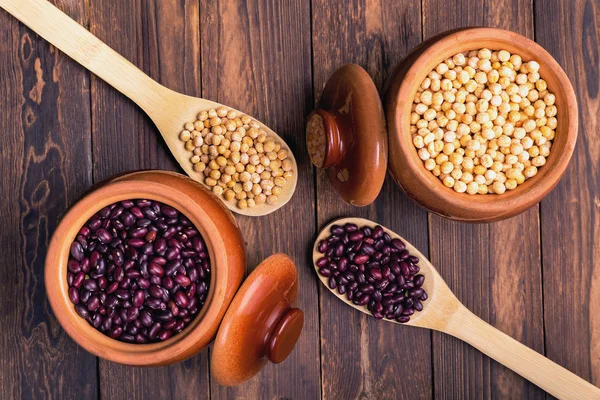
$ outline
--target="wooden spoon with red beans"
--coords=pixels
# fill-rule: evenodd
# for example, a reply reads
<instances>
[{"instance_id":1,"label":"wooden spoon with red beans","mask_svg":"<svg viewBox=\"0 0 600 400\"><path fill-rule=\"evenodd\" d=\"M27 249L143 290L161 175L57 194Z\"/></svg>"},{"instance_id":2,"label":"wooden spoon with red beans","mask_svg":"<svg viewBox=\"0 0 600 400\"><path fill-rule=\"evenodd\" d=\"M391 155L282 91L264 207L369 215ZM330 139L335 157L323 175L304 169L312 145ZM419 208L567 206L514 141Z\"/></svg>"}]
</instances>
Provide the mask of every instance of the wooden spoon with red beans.
<instances>
[{"instance_id":1,"label":"wooden spoon with red beans","mask_svg":"<svg viewBox=\"0 0 600 400\"><path fill-rule=\"evenodd\" d=\"M316 239L313 250L313 263L320 280L333 294L350 306L364 313L391 322L432 329L449 334L470 344L479 350L522 376L557 398L590 399L600 399L600 389L483 321L466 308L455 296L429 260L407 241L392 231L369 220L360 218L342 218L325 226Z\"/></svg>"}]
</instances>

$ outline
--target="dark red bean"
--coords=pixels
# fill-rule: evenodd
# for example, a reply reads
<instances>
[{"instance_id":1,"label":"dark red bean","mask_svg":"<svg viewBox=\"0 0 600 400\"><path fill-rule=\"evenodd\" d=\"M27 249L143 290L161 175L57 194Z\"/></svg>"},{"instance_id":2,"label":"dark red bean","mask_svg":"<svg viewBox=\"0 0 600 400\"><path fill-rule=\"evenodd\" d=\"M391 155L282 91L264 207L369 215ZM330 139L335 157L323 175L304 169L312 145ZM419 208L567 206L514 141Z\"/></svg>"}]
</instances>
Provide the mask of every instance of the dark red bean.
<instances>
[{"instance_id":1,"label":"dark red bean","mask_svg":"<svg viewBox=\"0 0 600 400\"><path fill-rule=\"evenodd\" d=\"M398 250L399 251L401 251L405 249L406 247L404 243L399 239L396 238L391 241L392 246Z\"/></svg>"},{"instance_id":2,"label":"dark red bean","mask_svg":"<svg viewBox=\"0 0 600 400\"><path fill-rule=\"evenodd\" d=\"M135 335L135 342L139 344L143 344L148 342L148 338L142 334L139 334Z\"/></svg>"},{"instance_id":3,"label":"dark red bean","mask_svg":"<svg viewBox=\"0 0 600 400\"><path fill-rule=\"evenodd\" d=\"M145 304L146 305L152 309L157 310L165 310L166 308L166 304L161 301L161 299L155 298L150 298L146 299Z\"/></svg>"},{"instance_id":4,"label":"dark red bean","mask_svg":"<svg viewBox=\"0 0 600 400\"><path fill-rule=\"evenodd\" d=\"M365 254L355 255L353 262L356 264L360 265L365 263L368 262L369 258L369 256Z\"/></svg>"},{"instance_id":5,"label":"dark red bean","mask_svg":"<svg viewBox=\"0 0 600 400\"><path fill-rule=\"evenodd\" d=\"M348 235L348 239L353 242L357 242L362 241L364 237L364 234L361 230L353 232L352 233Z\"/></svg>"},{"instance_id":6,"label":"dark red bean","mask_svg":"<svg viewBox=\"0 0 600 400\"><path fill-rule=\"evenodd\" d=\"M160 286L154 285L155 286L151 286L148 290L148 293L153 297L159 299L161 299L163 296L163 290Z\"/></svg>"},{"instance_id":7,"label":"dark red bean","mask_svg":"<svg viewBox=\"0 0 600 400\"><path fill-rule=\"evenodd\" d=\"M108 287L106 291L106 293L110 294L115 292L119 287L119 283L117 282L112 282Z\"/></svg>"},{"instance_id":8,"label":"dark red bean","mask_svg":"<svg viewBox=\"0 0 600 400\"><path fill-rule=\"evenodd\" d=\"M190 285L191 283L191 282L190 278L184 275L179 274L174 277L174 281L178 284L183 287L186 287Z\"/></svg>"},{"instance_id":9,"label":"dark red bean","mask_svg":"<svg viewBox=\"0 0 600 400\"><path fill-rule=\"evenodd\" d=\"M180 257L180 250L176 247L172 247L168 249L165 254L165 258L169 261L171 261L176 259Z\"/></svg>"},{"instance_id":10,"label":"dark red bean","mask_svg":"<svg viewBox=\"0 0 600 400\"><path fill-rule=\"evenodd\" d=\"M99 287L96 281L92 279L88 279L83 282L83 287L91 292L95 292L99 291Z\"/></svg>"},{"instance_id":11,"label":"dark red bean","mask_svg":"<svg viewBox=\"0 0 600 400\"><path fill-rule=\"evenodd\" d=\"M137 307L129 307L127 311L127 321L130 322L131 322L137 319L139 315L139 308Z\"/></svg>"},{"instance_id":12,"label":"dark red bean","mask_svg":"<svg viewBox=\"0 0 600 400\"><path fill-rule=\"evenodd\" d=\"M89 312L86 307L82 304L77 304L75 307L76 312L83 318L85 319L89 316Z\"/></svg>"},{"instance_id":13,"label":"dark red bean","mask_svg":"<svg viewBox=\"0 0 600 400\"><path fill-rule=\"evenodd\" d=\"M352 223L346 223L344 226L345 231L350 233L358 230L358 226L356 224Z\"/></svg>"},{"instance_id":14,"label":"dark red bean","mask_svg":"<svg viewBox=\"0 0 600 400\"><path fill-rule=\"evenodd\" d=\"M158 264L154 262L151 262L149 265L148 270L151 275L156 275L154 276L162 277L164 274L164 270L161 265Z\"/></svg>"},{"instance_id":15,"label":"dark red bean","mask_svg":"<svg viewBox=\"0 0 600 400\"><path fill-rule=\"evenodd\" d=\"M159 333L158 338L162 341L164 341L170 338L173 334L174 333L170 330L163 330Z\"/></svg>"},{"instance_id":16,"label":"dark red bean","mask_svg":"<svg viewBox=\"0 0 600 400\"><path fill-rule=\"evenodd\" d=\"M327 265L329 261L328 258L324 257L320 257L322 258L318 259L316 263L317 267L323 267Z\"/></svg>"},{"instance_id":17,"label":"dark red bean","mask_svg":"<svg viewBox=\"0 0 600 400\"><path fill-rule=\"evenodd\" d=\"M132 269L128 271L124 274L129 278L134 279L136 279L142 276L141 275L140 271L139 271L135 269Z\"/></svg>"},{"instance_id":18,"label":"dark red bean","mask_svg":"<svg viewBox=\"0 0 600 400\"><path fill-rule=\"evenodd\" d=\"M69 297L72 303L76 305L79 303L79 292L76 287L71 287L69 290Z\"/></svg>"},{"instance_id":19,"label":"dark red bean","mask_svg":"<svg viewBox=\"0 0 600 400\"><path fill-rule=\"evenodd\" d=\"M175 293L174 300L177 305L182 308L187 308L189 304L189 299L183 292L179 291Z\"/></svg>"},{"instance_id":20,"label":"dark red bean","mask_svg":"<svg viewBox=\"0 0 600 400\"><path fill-rule=\"evenodd\" d=\"M150 283L157 285L160 285L161 283L161 277L153 275L149 278Z\"/></svg>"},{"instance_id":21,"label":"dark red bean","mask_svg":"<svg viewBox=\"0 0 600 400\"><path fill-rule=\"evenodd\" d=\"M75 260L80 261L85 257L84 252L82 245L78 242L74 242L71 244L70 253L71 255Z\"/></svg>"},{"instance_id":22,"label":"dark red bean","mask_svg":"<svg viewBox=\"0 0 600 400\"><path fill-rule=\"evenodd\" d=\"M134 229L130 231L129 236L132 238L143 238L148 232L148 230L144 227L137 227L139 228L134 228Z\"/></svg>"},{"instance_id":23,"label":"dark red bean","mask_svg":"<svg viewBox=\"0 0 600 400\"><path fill-rule=\"evenodd\" d=\"M168 262L167 259L161 256L156 256L158 257L153 257L150 261L151 263L155 263L161 265L161 266L165 266L167 263Z\"/></svg>"},{"instance_id":24,"label":"dark red bean","mask_svg":"<svg viewBox=\"0 0 600 400\"><path fill-rule=\"evenodd\" d=\"M85 273L83 272L79 272L78 275L77 273L73 279L73 283L72 286L78 289L81 288L83 283L85 279Z\"/></svg>"},{"instance_id":25,"label":"dark red bean","mask_svg":"<svg viewBox=\"0 0 600 400\"><path fill-rule=\"evenodd\" d=\"M117 267L114 271L112 276L114 281L117 282L121 282L125 277L124 269L121 267Z\"/></svg>"},{"instance_id":26,"label":"dark red bean","mask_svg":"<svg viewBox=\"0 0 600 400\"><path fill-rule=\"evenodd\" d=\"M338 225L332 225L330 229L331 234L334 235L340 236L340 235L344 234L344 228Z\"/></svg>"},{"instance_id":27,"label":"dark red bean","mask_svg":"<svg viewBox=\"0 0 600 400\"><path fill-rule=\"evenodd\" d=\"M361 250L363 253L370 256L374 254L375 252L375 250L373 246L365 243L365 244L362 245Z\"/></svg>"},{"instance_id":28,"label":"dark red bean","mask_svg":"<svg viewBox=\"0 0 600 400\"><path fill-rule=\"evenodd\" d=\"M131 208L130 211L134 217L140 219L144 217L144 215L141 209L137 206Z\"/></svg>"},{"instance_id":29,"label":"dark red bean","mask_svg":"<svg viewBox=\"0 0 600 400\"><path fill-rule=\"evenodd\" d=\"M143 326L149 327L154 323L151 313L147 311L142 311L144 312L141 312L138 320L140 321Z\"/></svg>"},{"instance_id":30,"label":"dark red bean","mask_svg":"<svg viewBox=\"0 0 600 400\"><path fill-rule=\"evenodd\" d=\"M108 286L108 281L105 276L101 276L97 278L97 283L100 290L106 290L106 289Z\"/></svg>"},{"instance_id":31,"label":"dark red bean","mask_svg":"<svg viewBox=\"0 0 600 400\"><path fill-rule=\"evenodd\" d=\"M75 274L80 272L81 270L81 266L79 262L75 260L72 259L68 261L67 266L69 271Z\"/></svg>"},{"instance_id":32,"label":"dark red bean","mask_svg":"<svg viewBox=\"0 0 600 400\"><path fill-rule=\"evenodd\" d=\"M121 326L114 326L109 332L109 336L114 339L116 339L120 337L123 333L123 330Z\"/></svg>"},{"instance_id":33,"label":"dark red bean","mask_svg":"<svg viewBox=\"0 0 600 400\"><path fill-rule=\"evenodd\" d=\"M157 236L157 232L155 231L149 231L144 238L146 242L151 243L155 240Z\"/></svg>"},{"instance_id":34,"label":"dark red bean","mask_svg":"<svg viewBox=\"0 0 600 400\"><path fill-rule=\"evenodd\" d=\"M98 297L96 296L91 296L87 303L87 309L92 312L96 311L100 305L100 301Z\"/></svg>"},{"instance_id":35,"label":"dark red bean","mask_svg":"<svg viewBox=\"0 0 600 400\"><path fill-rule=\"evenodd\" d=\"M416 275L413 281L416 287L420 287L423 285L425 277L421 274L417 275Z\"/></svg>"},{"instance_id":36,"label":"dark red bean","mask_svg":"<svg viewBox=\"0 0 600 400\"><path fill-rule=\"evenodd\" d=\"M153 312L153 319L158 321L167 322L173 319L173 316L170 310L162 309L163 310L158 310Z\"/></svg>"},{"instance_id":37,"label":"dark red bean","mask_svg":"<svg viewBox=\"0 0 600 400\"><path fill-rule=\"evenodd\" d=\"M140 248L146 244L146 241L143 239L135 238L133 239L129 239L127 242L128 245L134 248Z\"/></svg>"},{"instance_id":38,"label":"dark red bean","mask_svg":"<svg viewBox=\"0 0 600 400\"><path fill-rule=\"evenodd\" d=\"M151 284L149 280L145 278L142 277L137 279L137 283L139 288L142 289L147 289L149 288Z\"/></svg>"},{"instance_id":39,"label":"dark red bean","mask_svg":"<svg viewBox=\"0 0 600 400\"><path fill-rule=\"evenodd\" d=\"M111 242L113 238L112 234L107 230L102 228L97 230L96 234L100 242L105 244Z\"/></svg>"},{"instance_id":40,"label":"dark red bean","mask_svg":"<svg viewBox=\"0 0 600 400\"><path fill-rule=\"evenodd\" d=\"M145 298L145 293L143 290L140 290L136 291L132 299L132 302L133 306L138 308L143 306Z\"/></svg>"}]
</instances>

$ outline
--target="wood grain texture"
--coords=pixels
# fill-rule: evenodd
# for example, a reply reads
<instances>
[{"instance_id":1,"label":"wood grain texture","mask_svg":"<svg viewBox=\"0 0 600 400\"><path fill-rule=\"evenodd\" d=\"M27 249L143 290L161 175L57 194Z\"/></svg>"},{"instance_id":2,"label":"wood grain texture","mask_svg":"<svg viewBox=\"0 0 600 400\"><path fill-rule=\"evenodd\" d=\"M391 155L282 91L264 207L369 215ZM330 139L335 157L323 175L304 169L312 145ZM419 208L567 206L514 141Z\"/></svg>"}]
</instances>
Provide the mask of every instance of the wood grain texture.
<instances>
[{"instance_id":1,"label":"wood grain texture","mask_svg":"<svg viewBox=\"0 0 600 400\"><path fill-rule=\"evenodd\" d=\"M425 330L385 323L357 312L333 296L327 288L320 287L322 387L324 399L347 398L407 398L430 398L432 394L430 333ZM313 38L313 59L315 98L317 102L328 78L336 69L349 62L357 63L367 70L380 90L385 80L400 61L421 39L420 8L410 1L362 1L349 3L314 0L312 4ZM399 188L388 178L378 199L370 206L359 208L344 203L331 186L324 172L319 170L317 182L317 211L319 228L336 218L348 216L363 217L382 223L408 240L427 254L427 214L402 194Z\"/></svg>"},{"instance_id":2,"label":"wood grain texture","mask_svg":"<svg viewBox=\"0 0 600 400\"><path fill-rule=\"evenodd\" d=\"M252 380L234 389L221 387L212 381L212 398L301 398L312 399L320 397L319 368L317 286L309 258L310 243L315 232L313 179L304 141L304 118L312 108L312 97L310 65L310 25L308 1L282 2L275 0L255 0L246 2L232 1L201 2L202 56L202 90L204 97L236 108L256 117L278 133L290 146L296 157L300 173L296 192L289 204L268 216L257 218L236 216L246 241L249 271L270 254L281 252L288 254L297 265L299 276L299 307L306 313L303 332L295 349L287 360L278 365L268 365Z\"/></svg>"},{"instance_id":3,"label":"wood grain texture","mask_svg":"<svg viewBox=\"0 0 600 400\"><path fill-rule=\"evenodd\" d=\"M548 357L563 365L596 385L600 385L600 249L600 142L597 135L600 124L600 103L598 95L598 84L600 73L598 66L600 38L598 30L600 23L600 5L594 1L579 0L570 2L555 1L536 3L535 16L535 26L536 40L550 52L564 68L572 83L578 96L580 119L578 143L569 168L559 184L541 205L542 258L544 269L544 298L546 349Z\"/></svg>"},{"instance_id":4,"label":"wood grain texture","mask_svg":"<svg viewBox=\"0 0 600 400\"><path fill-rule=\"evenodd\" d=\"M55 319L46 298L43 275L46 247L62 213L91 184L91 124L88 74L2 10L0 14L0 60L0 97L3 110L0 119L2 142L0 146L0 168L3 172L0 182L0 192L4 197L0 217L4 227L0 232L0 326L0 398L97 398L96 359L71 341ZM85 1L72 1L64 5L74 18L86 24Z\"/></svg>"},{"instance_id":5,"label":"wood grain texture","mask_svg":"<svg viewBox=\"0 0 600 400\"><path fill-rule=\"evenodd\" d=\"M430 214L430 242L431 260L460 300L477 315L509 335L543 354L544 349L538 205L521 214L505 221L491 224L469 225L446 220ZM545 396L543 392L511 371L496 363L469 346L442 334L434 333L435 398L537 398ZM439 0L423 0L423 35L425 39L447 30L465 26L492 26L511 30L533 38L533 13L531 0L478 1L464 0L443 1Z\"/></svg>"},{"instance_id":6,"label":"wood grain texture","mask_svg":"<svg viewBox=\"0 0 600 400\"><path fill-rule=\"evenodd\" d=\"M187 0L176 2L130 0L124 1L91 2L91 31L153 78L171 88L195 96L200 96L199 8L197 0ZM176 165L149 119L129 100L94 76L92 82L92 96L94 160L94 177L96 182L107 178L114 174L136 169L155 168L177 170ZM208 398L209 389L208 374L208 352L205 351L183 363L164 368L131 368L100 360L100 393L103 398L112 399L181 398Z\"/></svg>"},{"instance_id":7,"label":"wood grain texture","mask_svg":"<svg viewBox=\"0 0 600 400\"><path fill-rule=\"evenodd\" d=\"M306 311L306 324L299 345L286 362L268 368L239 389L224 389L209 379L209 350L170 368L137 369L99 361L73 343L56 322L47 303L41 276L47 243L63 211L94 183L120 172L143 168L178 169L148 118L131 102L64 56L4 12L0 11L0 171L0 192L5 197L0 210L0 358L0 398L103 398L130 399L163 398L408 398L544 398L540 390L456 339L420 329L381 323L345 306L318 283L310 262L310 247L318 228L338 216L362 216L381 222L405 237L429 257L461 301L483 319L593 383L600 386L600 275L599 271L600 201L598 62L600 7L595 0L449 0L357 0L353 1L199 0L54 0L56 5L160 82L180 92L224 102L255 115L283 136L296 152L301 173L298 189L290 204L268 217L238 218L248 245L249 269L276 251L286 252L296 261L300 275L300 306ZM379 199L370 207L356 208L342 203L322 173L312 174L304 146L303 119L312 110L330 73L346 62L356 62L367 69L379 88L402 58L422 40L448 29L469 25L506 27L535 39L556 57L575 85L580 107L580 138L572 164L558 186L539 206L509 220L489 225L466 225L431 216L410 201L388 178Z\"/></svg>"}]
</instances>

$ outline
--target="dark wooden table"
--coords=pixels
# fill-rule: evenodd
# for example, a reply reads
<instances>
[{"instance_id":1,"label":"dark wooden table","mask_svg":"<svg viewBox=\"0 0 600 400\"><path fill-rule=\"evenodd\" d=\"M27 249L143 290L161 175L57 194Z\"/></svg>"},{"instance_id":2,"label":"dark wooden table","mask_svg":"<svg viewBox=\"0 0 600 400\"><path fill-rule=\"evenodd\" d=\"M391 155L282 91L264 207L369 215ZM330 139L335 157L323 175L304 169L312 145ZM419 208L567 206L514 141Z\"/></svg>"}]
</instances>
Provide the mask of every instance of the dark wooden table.
<instances>
[{"instance_id":1,"label":"dark wooden table","mask_svg":"<svg viewBox=\"0 0 600 400\"><path fill-rule=\"evenodd\" d=\"M56 0L56 4L152 77L175 90L225 103L254 115L280 133L293 148L300 166L298 189L291 203L272 215L256 219L237 217L248 245L249 269L274 252L287 252L297 263L301 280L300 305L306 312L305 330L293 355L279 367L270 366L246 384L234 390L218 386L210 377L210 348L183 363L163 368L131 368L100 360L78 347L59 326L46 299L43 278L44 261L48 242L62 214L95 182L124 171L147 168L179 170L149 119L130 101L45 42L6 13L0 10L0 196L0 399L33 398L84 399L223 398L406 398L544 398L542 391L465 344L443 334L381 322L346 307L318 283L309 260L309 250L318 228L336 216L368 217L394 229L427 254L460 299L480 317L586 379L600 385L600 217L600 114L599 85L600 3L596 0L356 0L257 0L241 1L169 0ZM312 170L305 151L303 130L305 117L313 108L329 75L342 64L354 61L367 69L379 88L402 58L423 40L448 29L470 25L496 26L519 32L543 45L565 69L575 87L580 107L580 134L575 154L563 179L541 204L512 219L494 224L469 225L446 220L417 207L388 179L378 200L369 207L355 208L340 201L323 174Z\"/></svg>"}]
</instances>

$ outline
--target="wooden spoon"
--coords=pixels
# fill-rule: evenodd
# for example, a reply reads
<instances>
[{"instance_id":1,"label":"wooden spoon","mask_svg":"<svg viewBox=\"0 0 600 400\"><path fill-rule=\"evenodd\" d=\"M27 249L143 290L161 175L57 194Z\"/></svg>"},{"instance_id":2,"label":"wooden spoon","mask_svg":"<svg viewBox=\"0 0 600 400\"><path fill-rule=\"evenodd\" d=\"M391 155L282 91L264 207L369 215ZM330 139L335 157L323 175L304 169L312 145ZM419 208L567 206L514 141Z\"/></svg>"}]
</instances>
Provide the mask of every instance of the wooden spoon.
<instances>
[{"instance_id":1,"label":"wooden spoon","mask_svg":"<svg viewBox=\"0 0 600 400\"><path fill-rule=\"evenodd\" d=\"M410 321L403 325L409 325L432 329L451 335L468 343L487 355L519 374L557 398L570 399L600 399L600 389L594 386L576 375L483 321L466 308L455 296L427 258L408 242L392 231L384 227L384 231L392 237L402 239L411 255L419 257L420 273L425 276L424 288L429 296L423 303L423 310L412 315ZM342 226L347 223L353 223L359 226L372 226L379 225L370 220L359 218L344 218L335 221L326 226L317 237L313 250L313 264L322 283L329 289L327 279L318 274L317 260L323 256L317 249L318 243L330 235L330 227L334 224ZM345 295L340 295L335 288L330 290L333 294L350 306L364 313L371 315L366 306L358 306L349 301Z\"/></svg>"},{"instance_id":2,"label":"wooden spoon","mask_svg":"<svg viewBox=\"0 0 600 400\"><path fill-rule=\"evenodd\" d=\"M187 174L196 181L203 182L203 175L193 170L190 158L193 154L184 148L184 143L178 139L185 123L195 121L198 113L203 110L221 107L219 103L178 93L159 84L76 22L46 0L0 0L0 6L35 32L139 105L150 117L156 125L173 155ZM230 210L242 215L257 216L269 214L286 204L291 198L296 188L298 171L297 164L292 152L284 140L269 128L261 124L263 130L287 151L293 164L293 176L284 187L277 203L273 205L264 204L241 210L236 205L221 198Z\"/></svg>"}]
</instances>

